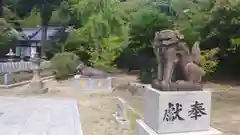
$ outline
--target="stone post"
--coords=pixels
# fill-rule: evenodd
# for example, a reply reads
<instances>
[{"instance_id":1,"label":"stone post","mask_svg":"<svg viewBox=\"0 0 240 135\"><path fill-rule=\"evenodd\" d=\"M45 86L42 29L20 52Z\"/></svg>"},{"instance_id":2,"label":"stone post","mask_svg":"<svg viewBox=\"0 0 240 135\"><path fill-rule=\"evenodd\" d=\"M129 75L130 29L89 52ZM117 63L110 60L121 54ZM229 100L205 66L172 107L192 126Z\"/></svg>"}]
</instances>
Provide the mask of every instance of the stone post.
<instances>
[{"instance_id":1,"label":"stone post","mask_svg":"<svg viewBox=\"0 0 240 135\"><path fill-rule=\"evenodd\" d=\"M9 69L7 73L4 74L4 85L8 85L13 83L13 75L11 69ZM8 63L12 63L14 59L15 54L13 53L12 49L9 49L9 53L6 54L7 57L8 55Z\"/></svg>"},{"instance_id":2,"label":"stone post","mask_svg":"<svg viewBox=\"0 0 240 135\"><path fill-rule=\"evenodd\" d=\"M48 88L46 88L45 89L44 84L41 78L40 73L40 69L41 71L40 66L41 60L37 53L34 55L35 56L31 58L32 66L33 73L33 77L29 85L30 88L33 93L40 94L46 93L48 90Z\"/></svg>"},{"instance_id":3,"label":"stone post","mask_svg":"<svg viewBox=\"0 0 240 135\"><path fill-rule=\"evenodd\" d=\"M20 61L23 62L24 62L24 57L21 51L20 57Z\"/></svg>"},{"instance_id":4,"label":"stone post","mask_svg":"<svg viewBox=\"0 0 240 135\"><path fill-rule=\"evenodd\" d=\"M125 129L129 130L130 128L130 123L128 119L127 113L128 109L128 105L126 101L120 98L118 98L118 102L119 102L117 105L116 112L115 112L112 114L113 118L114 121L119 125L121 129Z\"/></svg>"}]
</instances>

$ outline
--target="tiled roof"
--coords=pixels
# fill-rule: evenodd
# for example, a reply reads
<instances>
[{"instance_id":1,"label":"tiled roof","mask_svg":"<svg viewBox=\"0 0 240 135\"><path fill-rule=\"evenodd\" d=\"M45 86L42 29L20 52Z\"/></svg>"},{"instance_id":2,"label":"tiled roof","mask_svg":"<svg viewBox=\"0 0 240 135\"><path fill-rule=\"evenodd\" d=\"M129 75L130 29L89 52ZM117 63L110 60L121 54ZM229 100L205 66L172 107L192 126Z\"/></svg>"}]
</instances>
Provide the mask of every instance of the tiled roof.
<instances>
[{"instance_id":1,"label":"tiled roof","mask_svg":"<svg viewBox=\"0 0 240 135\"><path fill-rule=\"evenodd\" d=\"M23 28L23 31L22 31L26 36L30 37L35 33L37 34L35 35L31 38L30 39L30 40L39 41L41 40L42 32L43 31L39 28ZM53 36L61 27L48 27L47 32L47 39L48 41L49 37Z\"/></svg>"}]
</instances>

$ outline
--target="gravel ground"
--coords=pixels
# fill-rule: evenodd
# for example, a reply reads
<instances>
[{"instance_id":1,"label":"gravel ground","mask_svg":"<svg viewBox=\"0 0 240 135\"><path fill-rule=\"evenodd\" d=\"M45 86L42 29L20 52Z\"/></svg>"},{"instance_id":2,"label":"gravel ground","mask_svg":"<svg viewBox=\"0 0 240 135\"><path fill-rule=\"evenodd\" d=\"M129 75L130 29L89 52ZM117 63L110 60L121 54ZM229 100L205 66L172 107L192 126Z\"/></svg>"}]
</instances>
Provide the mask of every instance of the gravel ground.
<instances>
[{"instance_id":1,"label":"gravel ground","mask_svg":"<svg viewBox=\"0 0 240 135\"><path fill-rule=\"evenodd\" d=\"M27 86L24 86L11 89L1 89L0 92L0 96L20 97L24 97L51 98L51 99L58 98L56 99L62 98L66 99L67 98L76 99L78 102L78 106L84 135L131 135L132 133L131 131L123 130L119 129L115 122L112 119L112 115L111 115L115 110L116 105L117 101L116 98L109 93L101 94L102 93L96 94L91 94L83 93L71 90L71 86L69 86L69 81L64 81L60 83L55 81L49 81L45 83L48 88L49 88L49 92L43 95L35 95L33 94L29 91Z\"/></svg>"},{"instance_id":2,"label":"gravel ground","mask_svg":"<svg viewBox=\"0 0 240 135\"><path fill-rule=\"evenodd\" d=\"M43 95L34 95L30 93L26 86L18 87L10 89L0 89L0 96L6 96L29 97L52 98L70 98L77 99L79 105L79 109L83 131L85 135L133 135L132 131L126 131L119 129L117 125L112 121L111 113L114 112L117 101L114 97L119 96L125 99L131 106L141 114L143 113L143 96L133 96L129 91L125 90L120 90L116 89L113 93L98 93L92 94L75 91L72 88L70 81L63 81L59 82L53 81L48 81L45 86L49 88L49 92ZM238 90L240 87L236 86L232 87L220 87L219 85L207 83L204 87L211 87L213 91L212 104L212 116L211 125L215 128L220 130L224 132L224 135L240 135L240 129L239 131L240 123L240 91ZM129 82L137 81L136 77L132 76L123 76L114 81L115 83L122 84L126 84Z\"/></svg>"}]
</instances>

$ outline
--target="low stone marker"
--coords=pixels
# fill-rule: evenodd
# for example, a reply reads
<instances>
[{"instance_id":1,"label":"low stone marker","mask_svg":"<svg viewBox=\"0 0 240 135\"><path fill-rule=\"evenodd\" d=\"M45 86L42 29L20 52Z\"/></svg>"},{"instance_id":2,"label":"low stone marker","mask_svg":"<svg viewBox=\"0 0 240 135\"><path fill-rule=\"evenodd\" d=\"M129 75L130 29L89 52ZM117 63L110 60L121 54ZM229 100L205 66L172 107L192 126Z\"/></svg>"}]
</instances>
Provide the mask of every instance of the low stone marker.
<instances>
[{"instance_id":1,"label":"low stone marker","mask_svg":"<svg viewBox=\"0 0 240 135\"><path fill-rule=\"evenodd\" d=\"M129 83L130 86L134 88L135 88L136 91L132 94L138 96L143 96L144 95L146 91L146 87L152 86L150 84L146 84L136 83Z\"/></svg>"},{"instance_id":2,"label":"low stone marker","mask_svg":"<svg viewBox=\"0 0 240 135\"><path fill-rule=\"evenodd\" d=\"M120 98L118 98L118 102L119 102L116 106L116 113L115 111L112 115L114 120L120 127L120 128L125 129L129 129L130 127L130 123L127 117L128 105L126 101Z\"/></svg>"},{"instance_id":3,"label":"low stone marker","mask_svg":"<svg viewBox=\"0 0 240 135\"><path fill-rule=\"evenodd\" d=\"M87 78L79 77L77 78L78 77L74 78L73 83L74 81L75 89L76 89L80 91L90 91L92 92L111 91L113 90L112 83L112 79L111 77L105 78Z\"/></svg>"},{"instance_id":4,"label":"low stone marker","mask_svg":"<svg viewBox=\"0 0 240 135\"><path fill-rule=\"evenodd\" d=\"M223 134L219 131L210 127L211 103L211 91L174 91L164 92L154 89L150 87L146 87L147 90L145 96L144 120L136 120L135 135L221 135Z\"/></svg>"},{"instance_id":5,"label":"low stone marker","mask_svg":"<svg viewBox=\"0 0 240 135\"><path fill-rule=\"evenodd\" d=\"M77 102L74 100L62 100L44 99L30 98L28 99L24 98L20 98L0 97L0 135L83 135L77 106Z\"/></svg>"},{"instance_id":6,"label":"low stone marker","mask_svg":"<svg viewBox=\"0 0 240 135\"><path fill-rule=\"evenodd\" d=\"M13 74L10 72L9 73L5 73L4 76L4 85L6 85L13 84L14 80Z\"/></svg>"}]
</instances>

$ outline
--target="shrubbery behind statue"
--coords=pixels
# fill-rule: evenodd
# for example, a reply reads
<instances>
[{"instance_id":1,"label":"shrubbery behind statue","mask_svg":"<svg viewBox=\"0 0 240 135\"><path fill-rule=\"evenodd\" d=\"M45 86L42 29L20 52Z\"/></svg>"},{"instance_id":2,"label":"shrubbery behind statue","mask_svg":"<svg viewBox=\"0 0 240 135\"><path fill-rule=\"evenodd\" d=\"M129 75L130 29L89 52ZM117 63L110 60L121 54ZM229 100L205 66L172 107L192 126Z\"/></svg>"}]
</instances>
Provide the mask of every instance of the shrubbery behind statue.
<instances>
[{"instance_id":1,"label":"shrubbery behind statue","mask_svg":"<svg viewBox=\"0 0 240 135\"><path fill-rule=\"evenodd\" d=\"M155 33L155 36L152 45L153 45L153 49L157 59L158 64L157 73L157 79L152 82L152 87L162 91L193 91L202 90L201 79L204 74L205 74L204 70L200 67L201 56L199 47L199 43L197 41L193 46L191 52L186 43L184 40L184 36L179 33L178 31L172 30L163 30ZM174 71L177 73L181 72L182 73L182 77L178 80L174 81L172 80Z\"/></svg>"},{"instance_id":2,"label":"shrubbery behind statue","mask_svg":"<svg viewBox=\"0 0 240 135\"><path fill-rule=\"evenodd\" d=\"M191 51L184 40L184 36L177 31L173 30L163 30L156 33L152 44L154 52L155 53L158 65L157 72L157 78L152 83L152 87L162 91L195 91L202 90L201 80L203 75L205 74L204 70L200 67L201 57L198 41L192 47ZM109 77L107 73L99 69L86 66L82 63L77 66L77 70L82 77L97 78L104 78ZM176 74L182 73L181 79L173 81L174 70Z\"/></svg>"}]
</instances>

